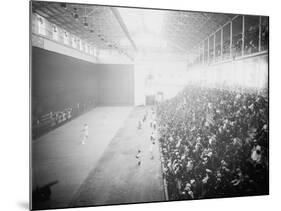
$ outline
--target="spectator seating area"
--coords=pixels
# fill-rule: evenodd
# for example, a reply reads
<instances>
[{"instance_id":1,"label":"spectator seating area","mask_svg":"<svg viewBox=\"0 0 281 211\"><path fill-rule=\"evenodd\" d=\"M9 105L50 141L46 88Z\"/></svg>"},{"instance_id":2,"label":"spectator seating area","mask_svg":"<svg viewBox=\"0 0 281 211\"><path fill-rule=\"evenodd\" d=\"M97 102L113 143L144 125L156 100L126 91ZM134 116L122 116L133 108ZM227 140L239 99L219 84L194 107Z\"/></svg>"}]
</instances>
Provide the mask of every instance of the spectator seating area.
<instances>
[{"instance_id":1,"label":"spectator seating area","mask_svg":"<svg viewBox=\"0 0 281 211\"><path fill-rule=\"evenodd\" d=\"M74 118L88 111L94 107L94 102L89 100L90 101L88 101L84 103L77 103L77 104L70 107L65 108L59 111L51 111L44 114L36 114L38 115L33 114L32 129L32 138L35 139L52 130L60 126Z\"/></svg>"},{"instance_id":2,"label":"spectator seating area","mask_svg":"<svg viewBox=\"0 0 281 211\"><path fill-rule=\"evenodd\" d=\"M157 116L159 139L161 149L164 162L164 173L167 183L169 200L195 199L219 197L226 197L268 194L269 161L268 124L268 97L263 95L252 92L238 92L213 88L204 88L190 85L175 97L162 103L157 106Z\"/></svg>"},{"instance_id":3,"label":"spectator seating area","mask_svg":"<svg viewBox=\"0 0 281 211\"><path fill-rule=\"evenodd\" d=\"M202 42L199 45L193 53L193 58L191 57L188 67L192 67L194 65L207 65L219 63L222 61L233 60L258 54L262 54L268 51L268 42L269 30L268 17L262 16L242 16L238 15L233 19L231 23L228 23L218 30L213 34L208 37Z\"/></svg>"}]
</instances>

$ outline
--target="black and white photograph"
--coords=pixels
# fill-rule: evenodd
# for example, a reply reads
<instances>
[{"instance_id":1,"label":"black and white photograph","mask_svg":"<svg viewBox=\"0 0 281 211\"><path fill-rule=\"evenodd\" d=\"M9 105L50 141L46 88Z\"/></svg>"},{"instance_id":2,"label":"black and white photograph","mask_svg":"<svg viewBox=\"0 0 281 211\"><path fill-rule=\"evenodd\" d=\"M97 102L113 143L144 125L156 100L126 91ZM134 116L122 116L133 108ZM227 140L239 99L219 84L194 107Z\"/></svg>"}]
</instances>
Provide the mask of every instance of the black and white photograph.
<instances>
[{"instance_id":1,"label":"black and white photograph","mask_svg":"<svg viewBox=\"0 0 281 211\"><path fill-rule=\"evenodd\" d=\"M253 14L186 10L162 8L160 3L158 8L123 6L81 3L67 2L29 1L29 13L30 98L30 209L38 210L177 201L269 195L269 38L269 16Z\"/></svg>"}]
</instances>

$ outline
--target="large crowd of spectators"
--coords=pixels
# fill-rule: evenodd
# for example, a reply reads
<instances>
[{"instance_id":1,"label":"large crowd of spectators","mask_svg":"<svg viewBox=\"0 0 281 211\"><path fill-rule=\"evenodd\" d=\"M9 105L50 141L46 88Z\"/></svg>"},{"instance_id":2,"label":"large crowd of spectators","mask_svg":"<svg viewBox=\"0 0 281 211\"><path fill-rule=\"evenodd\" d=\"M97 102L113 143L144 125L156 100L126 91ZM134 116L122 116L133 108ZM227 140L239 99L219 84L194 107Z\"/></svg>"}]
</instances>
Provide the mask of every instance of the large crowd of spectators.
<instances>
[{"instance_id":1,"label":"large crowd of spectators","mask_svg":"<svg viewBox=\"0 0 281 211\"><path fill-rule=\"evenodd\" d=\"M159 139L164 161L164 172L167 183L169 200L194 199L220 197L227 197L253 195L268 194L269 185L268 134L268 100L267 96L255 93L247 92L238 92L213 88L205 88L193 86L188 86L174 98L163 102L157 106L157 116Z\"/></svg>"}]
</instances>

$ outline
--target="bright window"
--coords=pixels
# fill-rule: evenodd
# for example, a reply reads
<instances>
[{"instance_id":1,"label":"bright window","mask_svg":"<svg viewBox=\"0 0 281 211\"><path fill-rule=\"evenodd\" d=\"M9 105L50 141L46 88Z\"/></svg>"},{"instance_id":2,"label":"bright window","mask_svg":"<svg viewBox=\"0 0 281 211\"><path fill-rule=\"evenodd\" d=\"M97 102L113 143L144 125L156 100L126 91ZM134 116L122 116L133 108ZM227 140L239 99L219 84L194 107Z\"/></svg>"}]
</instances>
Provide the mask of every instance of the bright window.
<instances>
[{"instance_id":1,"label":"bright window","mask_svg":"<svg viewBox=\"0 0 281 211\"><path fill-rule=\"evenodd\" d=\"M72 47L75 48L77 48L77 40L75 36L72 36L71 42L72 40L71 44L72 42Z\"/></svg>"},{"instance_id":2,"label":"bright window","mask_svg":"<svg viewBox=\"0 0 281 211\"><path fill-rule=\"evenodd\" d=\"M40 16L38 16L38 33L42 35L46 35L45 20Z\"/></svg>"},{"instance_id":3,"label":"bright window","mask_svg":"<svg viewBox=\"0 0 281 211\"><path fill-rule=\"evenodd\" d=\"M90 55L93 55L93 48L94 47L90 46Z\"/></svg>"},{"instance_id":4,"label":"bright window","mask_svg":"<svg viewBox=\"0 0 281 211\"><path fill-rule=\"evenodd\" d=\"M95 46L93 50L94 52L94 56L97 57L97 48Z\"/></svg>"},{"instance_id":5,"label":"bright window","mask_svg":"<svg viewBox=\"0 0 281 211\"><path fill-rule=\"evenodd\" d=\"M79 46L81 51L83 51L83 43L81 39L79 41Z\"/></svg>"},{"instance_id":6,"label":"bright window","mask_svg":"<svg viewBox=\"0 0 281 211\"><path fill-rule=\"evenodd\" d=\"M63 41L64 39L64 44L67 44L65 45L69 44L68 40L69 41L68 35L69 36L67 32L68 31L64 31L64 37Z\"/></svg>"},{"instance_id":7,"label":"bright window","mask_svg":"<svg viewBox=\"0 0 281 211\"><path fill-rule=\"evenodd\" d=\"M58 30L58 29L56 25L53 25L52 28L52 36L54 40L58 41L59 38L58 33L59 35Z\"/></svg>"}]
</instances>

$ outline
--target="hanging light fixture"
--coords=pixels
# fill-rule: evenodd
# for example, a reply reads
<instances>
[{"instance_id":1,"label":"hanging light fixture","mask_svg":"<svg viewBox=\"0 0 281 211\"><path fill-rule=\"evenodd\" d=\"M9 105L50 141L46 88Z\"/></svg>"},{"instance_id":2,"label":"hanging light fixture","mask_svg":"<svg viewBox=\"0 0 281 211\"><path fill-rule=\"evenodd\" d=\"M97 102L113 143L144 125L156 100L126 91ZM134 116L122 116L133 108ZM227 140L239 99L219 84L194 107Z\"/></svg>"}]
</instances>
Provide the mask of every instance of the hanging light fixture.
<instances>
[{"instance_id":1,"label":"hanging light fixture","mask_svg":"<svg viewBox=\"0 0 281 211\"><path fill-rule=\"evenodd\" d=\"M84 17L84 26L87 27L88 27L89 24L87 23L87 19L88 18Z\"/></svg>"},{"instance_id":2,"label":"hanging light fixture","mask_svg":"<svg viewBox=\"0 0 281 211\"><path fill-rule=\"evenodd\" d=\"M75 20L78 20L79 16L76 12L74 15Z\"/></svg>"},{"instance_id":3,"label":"hanging light fixture","mask_svg":"<svg viewBox=\"0 0 281 211\"><path fill-rule=\"evenodd\" d=\"M67 4L65 3L61 3L60 6L65 9L67 9Z\"/></svg>"}]
</instances>

